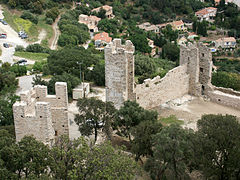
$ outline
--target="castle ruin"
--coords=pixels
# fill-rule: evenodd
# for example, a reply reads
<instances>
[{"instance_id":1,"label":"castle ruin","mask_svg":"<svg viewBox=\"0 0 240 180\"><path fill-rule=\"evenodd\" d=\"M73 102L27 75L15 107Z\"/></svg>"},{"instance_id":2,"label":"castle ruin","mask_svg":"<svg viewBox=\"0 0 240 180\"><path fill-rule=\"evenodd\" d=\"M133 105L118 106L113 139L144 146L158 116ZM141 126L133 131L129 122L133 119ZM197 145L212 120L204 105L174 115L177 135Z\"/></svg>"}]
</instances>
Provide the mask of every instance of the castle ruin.
<instances>
[{"instance_id":1,"label":"castle ruin","mask_svg":"<svg viewBox=\"0 0 240 180\"><path fill-rule=\"evenodd\" d=\"M182 45L180 48L180 65L171 70L162 78L158 76L152 79L147 79L141 84L135 84L134 77L134 47L130 41L126 41L126 45L122 45L120 39L114 39L114 41L105 47L105 69L106 91L106 101L110 101L113 102L116 108L120 108L125 100L136 100L143 108L153 108L170 101L188 94L199 97L205 97L215 102L225 105L240 109L240 92L238 92L228 88L220 88L216 87L211 84L212 68L212 55L208 47L205 46L201 43L190 43L187 45Z\"/></svg>"},{"instance_id":2,"label":"castle ruin","mask_svg":"<svg viewBox=\"0 0 240 180\"><path fill-rule=\"evenodd\" d=\"M131 100L135 100L136 96L134 92L134 53L135 49L131 41L127 40L125 45L122 45L121 40L122 39L114 39L113 42L107 45L104 50L105 56L105 67L106 97L106 101L110 101L113 102L116 108L120 108L120 107L123 103L125 101L129 99Z\"/></svg>"},{"instance_id":3,"label":"castle ruin","mask_svg":"<svg viewBox=\"0 0 240 180\"><path fill-rule=\"evenodd\" d=\"M64 134L69 135L68 114L68 105L67 84L64 82L56 82L55 87L56 95L47 95L47 86L36 85L32 90L21 93L20 97L22 101L14 103L13 108L14 122L15 126L16 140L19 141L26 135L33 135L36 139L41 141L46 144L52 145L54 142L56 137L60 136Z\"/></svg>"}]
</instances>

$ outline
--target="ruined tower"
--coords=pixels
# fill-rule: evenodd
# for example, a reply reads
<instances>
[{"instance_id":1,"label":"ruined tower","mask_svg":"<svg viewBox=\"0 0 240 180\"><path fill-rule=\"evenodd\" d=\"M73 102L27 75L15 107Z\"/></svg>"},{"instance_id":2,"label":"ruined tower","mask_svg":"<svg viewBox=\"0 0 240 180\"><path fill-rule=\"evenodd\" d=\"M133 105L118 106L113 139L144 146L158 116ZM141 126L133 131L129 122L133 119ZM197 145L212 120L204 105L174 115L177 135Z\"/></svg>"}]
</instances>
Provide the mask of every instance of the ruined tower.
<instances>
[{"instance_id":1,"label":"ruined tower","mask_svg":"<svg viewBox=\"0 0 240 180\"><path fill-rule=\"evenodd\" d=\"M104 50L105 54L105 73L106 95L106 101L110 101L113 102L116 108L120 108L124 101L128 100L135 100L136 96L134 92L134 53L135 49L131 41L127 40L124 46L123 44L122 46L121 39L114 39L111 43L106 46Z\"/></svg>"},{"instance_id":2,"label":"ruined tower","mask_svg":"<svg viewBox=\"0 0 240 180\"><path fill-rule=\"evenodd\" d=\"M188 64L187 65L187 72L189 75L189 94L196 96L198 96L205 95L207 90L208 92L211 88L211 83L212 63L212 55L208 47L205 46L201 43L190 43L187 45L182 45L180 49L180 65Z\"/></svg>"},{"instance_id":3,"label":"ruined tower","mask_svg":"<svg viewBox=\"0 0 240 180\"><path fill-rule=\"evenodd\" d=\"M13 106L13 110L15 127L16 137L17 141L19 141L26 135L32 135L38 140L50 145L54 142L54 138L64 134L69 135L68 114L68 107L67 84L64 82L56 82L55 87L56 95L47 95L47 87L39 85L35 86L32 90L24 92L20 95L21 97L21 102L16 102Z\"/></svg>"}]
</instances>

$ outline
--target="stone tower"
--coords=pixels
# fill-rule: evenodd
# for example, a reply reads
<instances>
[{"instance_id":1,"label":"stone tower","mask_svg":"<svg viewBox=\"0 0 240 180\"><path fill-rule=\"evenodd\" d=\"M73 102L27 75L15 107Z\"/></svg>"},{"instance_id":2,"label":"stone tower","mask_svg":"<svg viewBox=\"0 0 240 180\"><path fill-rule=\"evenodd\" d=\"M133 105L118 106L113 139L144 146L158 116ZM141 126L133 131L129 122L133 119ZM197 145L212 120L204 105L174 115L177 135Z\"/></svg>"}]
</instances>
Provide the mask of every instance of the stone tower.
<instances>
[{"instance_id":1,"label":"stone tower","mask_svg":"<svg viewBox=\"0 0 240 180\"><path fill-rule=\"evenodd\" d=\"M210 90L212 86L211 83L212 63L212 55L208 47L205 46L201 43L196 43L194 44L190 43L187 45L182 45L180 49L180 65L187 64L187 72L190 76L189 81L189 94L196 96L199 96L207 94L205 93Z\"/></svg>"},{"instance_id":2,"label":"stone tower","mask_svg":"<svg viewBox=\"0 0 240 180\"><path fill-rule=\"evenodd\" d=\"M125 45L122 45L121 40L122 39L114 39L111 43L106 46L104 50L105 54L105 73L106 95L106 101L110 101L114 103L115 107L119 109L123 102L129 99L130 100L135 100L136 96L134 92L134 53L135 49L131 41L127 40Z\"/></svg>"},{"instance_id":3,"label":"stone tower","mask_svg":"<svg viewBox=\"0 0 240 180\"><path fill-rule=\"evenodd\" d=\"M41 141L47 144L53 144L54 138L64 134L69 135L68 114L68 107L67 84L64 82L56 82L55 87L56 95L47 95L47 87L39 85L35 86L32 90L25 92L21 93L21 102L16 102L13 106L13 110L15 127L16 137L17 141L19 141L26 135L33 135L36 139Z\"/></svg>"}]
</instances>

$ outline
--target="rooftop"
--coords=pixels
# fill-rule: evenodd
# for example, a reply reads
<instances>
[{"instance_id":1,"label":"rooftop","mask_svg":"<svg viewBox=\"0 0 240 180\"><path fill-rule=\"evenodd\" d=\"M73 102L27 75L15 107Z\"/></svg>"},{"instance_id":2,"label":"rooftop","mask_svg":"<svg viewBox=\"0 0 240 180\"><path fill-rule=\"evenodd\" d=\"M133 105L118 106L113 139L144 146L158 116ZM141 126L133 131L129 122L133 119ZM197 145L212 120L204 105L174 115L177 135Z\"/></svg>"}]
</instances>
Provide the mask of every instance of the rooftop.
<instances>
[{"instance_id":1,"label":"rooftop","mask_svg":"<svg viewBox=\"0 0 240 180\"><path fill-rule=\"evenodd\" d=\"M110 43L112 41L112 37L109 37L109 34L105 32L101 32L103 33L96 34L94 37L95 42L97 40L106 41L104 42Z\"/></svg>"}]
</instances>

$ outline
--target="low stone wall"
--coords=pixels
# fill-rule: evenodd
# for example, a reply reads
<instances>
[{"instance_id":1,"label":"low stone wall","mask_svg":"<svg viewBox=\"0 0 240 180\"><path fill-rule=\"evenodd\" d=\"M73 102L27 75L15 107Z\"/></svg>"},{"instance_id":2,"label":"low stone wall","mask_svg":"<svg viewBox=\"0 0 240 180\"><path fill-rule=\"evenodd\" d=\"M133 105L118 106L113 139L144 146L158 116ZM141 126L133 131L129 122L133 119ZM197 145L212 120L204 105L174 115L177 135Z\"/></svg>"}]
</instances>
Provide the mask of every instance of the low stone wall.
<instances>
[{"instance_id":1,"label":"low stone wall","mask_svg":"<svg viewBox=\"0 0 240 180\"><path fill-rule=\"evenodd\" d=\"M209 92L208 93L208 97L209 97L211 101L216 102L216 103L228 106L238 109L240 109L240 93L239 91L235 91L232 89L228 88L214 87L214 90Z\"/></svg>"},{"instance_id":2,"label":"low stone wall","mask_svg":"<svg viewBox=\"0 0 240 180\"><path fill-rule=\"evenodd\" d=\"M187 67L186 65L182 65L173 69L167 73L165 77L162 78L162 79L158 76L152 79L146 79L143 84L141 84L137 85L135 90L136 94L136 99L137 101L142 107L147 108L152 108L160 105L174 99L181 97L189 92L189 76L187 73Z\"/></svg>"}]
</instances>

